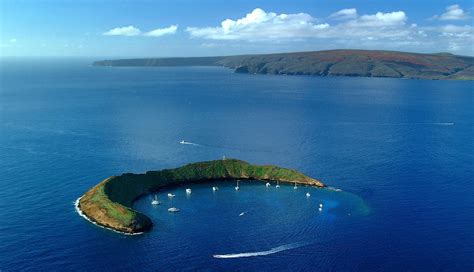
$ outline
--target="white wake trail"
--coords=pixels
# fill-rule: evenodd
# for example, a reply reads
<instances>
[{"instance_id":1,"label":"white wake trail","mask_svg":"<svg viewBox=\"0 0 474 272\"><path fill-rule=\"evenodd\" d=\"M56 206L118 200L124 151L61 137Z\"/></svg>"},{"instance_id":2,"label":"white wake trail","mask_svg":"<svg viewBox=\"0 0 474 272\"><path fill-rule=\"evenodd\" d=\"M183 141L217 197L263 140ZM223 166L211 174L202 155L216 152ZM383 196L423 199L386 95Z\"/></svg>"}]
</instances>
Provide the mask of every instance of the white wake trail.
<instances>
[{"instance_id":1,"label":"white wake trail","mask_svg":"<svg viewBox=\"0 0 474 272\"><path fill-rule=\"evenodd\" d=\"M180 143L186 145L201 146L200 144L189 142L185 141L181 141Z\"/></svg>"},{"instance_id":2,"label":"white wake trail","mask_svg":"<svg viewBox=\"0 0 474 272\"><path fill-rule=\"evenodd\" d=\"M279 246L266 251L252 252L241 253L223 254L217 254L212 256L215 258L225 259L230 258L244 258L249 257L264 256L274 254L279 252L297 248L301 247L305 245L305 243L299 242L300 243L295 243Z\"/></svg>"}]
</instances>

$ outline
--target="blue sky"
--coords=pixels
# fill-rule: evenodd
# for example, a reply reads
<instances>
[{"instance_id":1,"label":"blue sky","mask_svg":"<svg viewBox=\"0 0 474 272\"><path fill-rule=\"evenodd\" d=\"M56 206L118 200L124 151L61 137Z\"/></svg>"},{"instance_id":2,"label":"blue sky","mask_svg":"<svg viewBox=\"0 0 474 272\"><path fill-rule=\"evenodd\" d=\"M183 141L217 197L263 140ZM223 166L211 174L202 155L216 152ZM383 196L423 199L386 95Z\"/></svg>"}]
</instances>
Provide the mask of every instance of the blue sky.
<instances>
[{"instance_id":1,"label":"blue sky","mask_svg":"<svg viewBox=\"0 0 474 272\"><path fill-rule=\"evenodd\" d=\"M202 1L88 0L0 0L0 56L90 56L94 57L201 56L318 50L342 48L377 49L422 52L447 52L466 55L474 55L473 41L474 33L473 17L474 13L473 1L425 1L405 0L391 1L371 0L349 1L345 0L307 1L249 1L245 0L227 1Z\"/></svg>"}]
</instances>

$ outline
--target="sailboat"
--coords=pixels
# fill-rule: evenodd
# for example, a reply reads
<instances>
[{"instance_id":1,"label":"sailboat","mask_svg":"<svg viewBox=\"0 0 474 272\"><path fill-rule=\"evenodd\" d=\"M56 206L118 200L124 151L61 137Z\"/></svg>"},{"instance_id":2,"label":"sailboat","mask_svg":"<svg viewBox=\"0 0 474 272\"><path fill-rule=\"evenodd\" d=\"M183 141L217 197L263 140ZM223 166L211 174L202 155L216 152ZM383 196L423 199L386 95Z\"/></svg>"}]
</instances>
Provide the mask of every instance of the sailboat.
<instances>
[{"instance_id":1,"label":"sailboat","mask_svg":"<svg viewBox=\"0 0 474 272\"><path fill-rule=\"evenodd\" d=\"M158 205L162 203L158 200L156 195L155 195L151 203L153 205Z\"/></svg>"},{"instance_id":2,"label":"sailboat","mask_svg":"<svg viewBox=\"0 0 474 272\"><path fill-rule=\"evenodd\" d=\"M277 183L276 188L280 188L279 181L277 181Z\"/></svg>"},{"instance_id":3,"label":"sailboat","mask_svg":"<svg viewBox=\"0 0 474 272\"><path fill-rule=\"evenodd\" d=\"M239 189L239 182L237 179L237 184L235 188L236 191L240 190Z\"/></svg>"},{"instance_id":4,"label":"sailboat","mask_svg":"<svg viewBox=\"0 0 474 272\"><path fill-rule=\"evenodd\" d=\"M297 189L297 186L296 181L293 189Z\"/></svg>"},{"instance_id":5,"label":"sailboat","mask_svg":"<svg viewBox=\"0 0 474 272\"><path fill-rule=\"evenodd\" d=\"M174 207L172 207L167 210L170 212L179 212L180 210L181 209Z\"/></svg>"}]
</instances>

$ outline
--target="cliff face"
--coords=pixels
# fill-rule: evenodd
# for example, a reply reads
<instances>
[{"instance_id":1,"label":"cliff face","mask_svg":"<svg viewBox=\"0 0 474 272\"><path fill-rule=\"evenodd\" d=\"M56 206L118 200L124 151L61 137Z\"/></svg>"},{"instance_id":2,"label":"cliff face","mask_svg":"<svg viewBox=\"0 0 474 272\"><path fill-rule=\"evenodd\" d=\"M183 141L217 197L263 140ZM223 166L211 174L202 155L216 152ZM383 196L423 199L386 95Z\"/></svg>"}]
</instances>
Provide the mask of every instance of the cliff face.
<instances>
[{"instance_id":1,"label":"cliff face","mask_svg":"<svg viewBox=\"0 0 474 272\"><path fill-rule=\"evenodd\" d=\"M324 51L278 54L228 57L222 59L218 62L224 66L236 69L236 72L251 73L276 74L299 75L334 76L384 77L424 79L474 79L474 58L458 56L447 54L421 54L389 51L361 50L330 50Z\"/></svg>"},{"instance_id":2,"label":"cliff face","mask_svg":"<svg viewBox=\"0 0 474 272\"><path fill-rule=\"evenodd\" d=\"M294 170L268 165L261 166L253 165L243 161L230 159L195 163L186 165L180 168L157 171L150 171L145 174L126 174L110 177L98 184L81 197L79 204L79 208L88 219L102 226L125 233L137 233L145 231L152 227L152 222L147 216L131 208L134 200L143 195L164 187L184 183L203 182L218 179L241 179L268 180L301 184L322 187L326 186L321 182Z\"/></svg>"},{"instance_id":3,"label":"cliff face","mask_svg":"<svg viewBox=\"0 0 474 272\"><path fill-rule=\"evenodd\" d=\"M327 76L389 77L399 78L430 79L474 80L474 58L449 54L424 54L390 51L368 50L330 50L323 51L271 54L249 55L218 57L166 58L125 59L119 60L107 60L95 62L95 66L222 66L230 68L241 73L300 75Z\"/></svg>"}]
</instances>

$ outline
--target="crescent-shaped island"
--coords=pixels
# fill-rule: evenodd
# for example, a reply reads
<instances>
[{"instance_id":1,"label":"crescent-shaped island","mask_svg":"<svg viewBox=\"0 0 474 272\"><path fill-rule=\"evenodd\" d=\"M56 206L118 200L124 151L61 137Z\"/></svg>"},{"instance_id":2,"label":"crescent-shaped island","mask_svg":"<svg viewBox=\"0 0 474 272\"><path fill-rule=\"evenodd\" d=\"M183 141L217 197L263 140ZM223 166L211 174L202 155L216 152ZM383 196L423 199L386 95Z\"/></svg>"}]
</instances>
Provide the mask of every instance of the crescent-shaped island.
<instances>
[{"instance_id":1,"label":"crescent-shaped island","mask_svg":"<svg viewBox=\"0 0 474 272\"><path fill-rule=\"evenodd\" d=\"M158 171L149 171L144 174L133 174L129 173L118 176L112 176L104 180L92 188L76 201L76 207L79 213L91 222L108 229L127 234L137 234L150 230L153 224L148 216L133 209L132 205L135 200L144 195L167 187L190 183L206 182L212 180L250 180L275 181L320 187L326 187L321 181L314 179L294 170L270 165L255 165L236 159L226 159L194 163L173 169L166 169Z\"/></svg>"}]
</instances>

